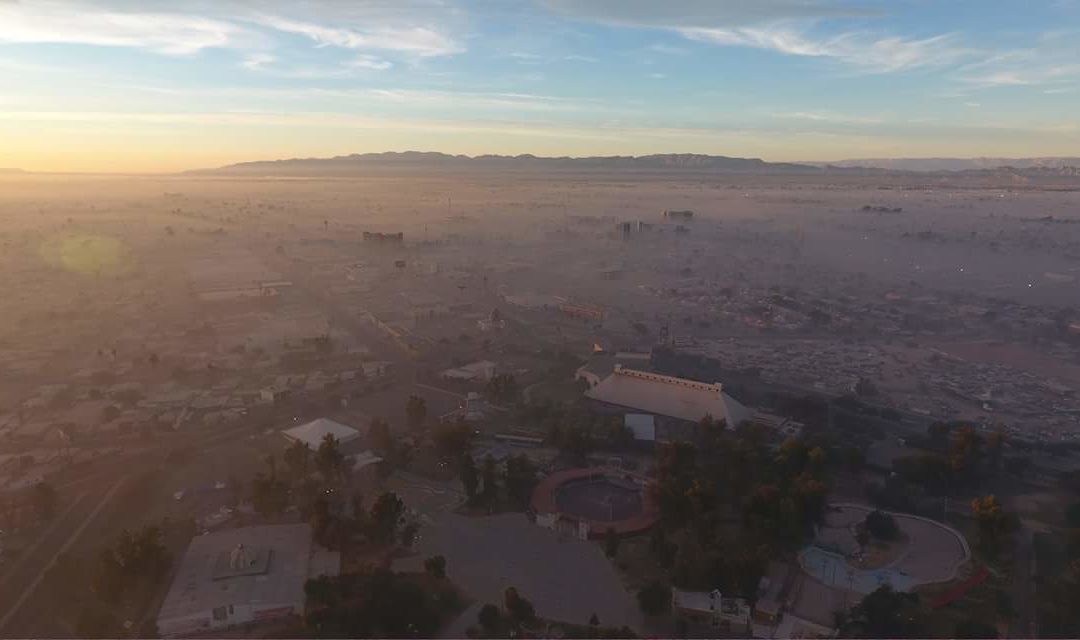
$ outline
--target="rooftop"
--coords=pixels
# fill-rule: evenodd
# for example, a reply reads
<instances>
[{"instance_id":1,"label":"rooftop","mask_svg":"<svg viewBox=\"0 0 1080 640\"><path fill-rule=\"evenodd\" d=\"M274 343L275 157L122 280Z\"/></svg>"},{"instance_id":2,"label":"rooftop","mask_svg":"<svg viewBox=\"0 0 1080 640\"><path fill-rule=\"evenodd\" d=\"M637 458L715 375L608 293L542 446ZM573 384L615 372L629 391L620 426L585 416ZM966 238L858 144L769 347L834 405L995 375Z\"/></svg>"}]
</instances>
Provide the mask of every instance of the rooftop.
<instances>
[{"instance_id":1,"label":"rooftop","mask_svg":"<svg viewBox=\"0 0 1080 640\"><path fill-rule=\"evenodd\" d=\"M751 411L723 392L721 383L705 383L675 377L629 369L616 365L615 372L587 391L586 396L594 400L653 414L666 416L692 422L698 422L707 415L726 421L729 428L733 428L752 415Z\"/></svg>"},{"instance_id":2,"label":"rooftop","mask_svg":"<svg viewBox=\"0 0 1080 640\"><path fill-rule=\"evenodd\" d=\"M299 426L281 431L285 437L291 440L304 442L313 449L317 449L327 434L332 435L342 444L360 437L360 432L348 426L326 418L320 418Z\"/></svg>"},{"instance_id":3,"label":"rooftop","mask_svg":"<svg viewBox=\"0 0 1080 640\"><path fill-rule=\"evenodd\" d=\"M158 616L158 621L184 617L227 605L250 605L302 602L304 598L303 588L310 572L312 545L311 528L307 523L250 527L222 531L193 538L181 561L179 568Z\"/></svg>"}]
</instances>

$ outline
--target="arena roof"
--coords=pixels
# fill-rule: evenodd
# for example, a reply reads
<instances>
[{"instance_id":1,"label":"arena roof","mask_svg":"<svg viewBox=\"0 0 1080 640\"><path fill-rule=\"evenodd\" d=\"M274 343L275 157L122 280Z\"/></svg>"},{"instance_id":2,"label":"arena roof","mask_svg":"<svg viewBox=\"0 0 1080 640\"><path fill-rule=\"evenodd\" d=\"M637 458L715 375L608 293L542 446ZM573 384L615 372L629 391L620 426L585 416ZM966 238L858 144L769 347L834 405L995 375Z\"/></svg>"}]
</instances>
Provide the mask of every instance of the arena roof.
<instances>
[{"instance_id":1,"label":"arena roof","mask_svg":"<svg viewBox=\"0 0 1080 640\"><path fill-rule=\"evenodd\" d=\"M671 417L691 422L698 422L707 415L726 421L728 428L734 428L753 415L751 411L723 392L721 383L711 384L616 366L612 374L584 393L590 399L635 410L639 412Z\"/></svg>"}]
</instances>

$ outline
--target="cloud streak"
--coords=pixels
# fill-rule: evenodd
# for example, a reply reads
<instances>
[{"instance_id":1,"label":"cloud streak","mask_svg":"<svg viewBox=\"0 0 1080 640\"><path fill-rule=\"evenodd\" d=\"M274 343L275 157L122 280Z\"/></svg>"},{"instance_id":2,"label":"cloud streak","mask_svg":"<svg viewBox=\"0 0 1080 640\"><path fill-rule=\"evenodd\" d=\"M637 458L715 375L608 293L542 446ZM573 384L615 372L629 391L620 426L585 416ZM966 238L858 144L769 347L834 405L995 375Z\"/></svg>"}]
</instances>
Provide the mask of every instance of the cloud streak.
<instances>
[{"instance_id":1,"label":"cloud streak","mask_svg":"<svg viewBox=\"0 0 1080 640\"><path fill-rule=\"evenodd\" d=\"M299 35L309 38L320 46L331 46L355 50L383 50L425 57L445 56L463 52L465 48L450 37L429 28L417 26L407 27L383 27L366 30L359 30L325 26L309 22L293 20L276 16L261 16L254 19L257 23L277 31Z\"/></svg>"},{"instance_id":2,"label":"cloud streak","mask_svg":"<svg viewBox=\"0 0 1080 640\"><path fill-rule=\"evenodd\" d=\"M0 43L39 44L75 44L142 49L162 54L185 56L216 48L256 50L274 47L283 35L297 35L308 39L318 47L333 47L362 52L380 51L421 58L451 55L465 51L464 45L438 27L426 22L435 20L435 12L414 11L418 0L404 0L388 9L377 3L348 3L308 2L303 5L304 18L290 17L288 12L297 10L286 3L270 1L254 3L237 0L221 0L211 3L194 0L186 4L164 3L154 0L134 3L121 0L33 0L24 2L0 1ZM358 66L386 68L383 63L360 57ZM256 63L245 67L258 69L266 63Z\"/></svg>"},{"instance_id":3,"label":"cloud streak","mask_svg":"<svg viewBox=\"0 0 1080 640\"><path fill-rule=\"evenodd\" d=\"M948 34L920 39L908 39L891 36L885 37L859 32L850 32L816 39L796 29L778 26L720 29L689 28L677 30L682 36L695 41L724 46L739 46L773 51L788 55L832 59L858 70L871 73L886 73L952 65L972 55L972 50L958 45L954 35Z\"/></svg>"},{"instance_id":4,"label":"cloud streak","mask_svg":"<svg viewBox=\"0 0 1080 640\"><path fill-rule=\"evenodd\" d=\"M21 43L87 44L101 46L139 48L169 55L191 55L204 49L238 46L244 41L251 42L255 36L242 27L227 21L173 12L132 12L104 9L85 3L36 0L32 2L0 2L0 42Z\"/></svg>"}]
</instances>

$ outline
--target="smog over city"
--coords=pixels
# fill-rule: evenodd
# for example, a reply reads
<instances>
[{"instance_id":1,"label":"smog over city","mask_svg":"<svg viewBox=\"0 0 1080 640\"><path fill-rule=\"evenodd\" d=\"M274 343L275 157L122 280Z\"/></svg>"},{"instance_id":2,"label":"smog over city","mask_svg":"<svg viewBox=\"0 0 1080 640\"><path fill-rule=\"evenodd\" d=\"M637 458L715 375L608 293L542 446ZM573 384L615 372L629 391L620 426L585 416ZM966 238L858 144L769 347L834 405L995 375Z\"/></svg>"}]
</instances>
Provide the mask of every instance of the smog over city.
<instances>
[{"instance_id":1,"label":"smog over city","mask_svg":"<svg viewBox=\"0 0 1080 640\"><path fill-rule=\"evenodd\" d=\"M1080 6L1073 1L759 0L264 0L0 0L0 624L0 638L995 638L1080 637Z\"/></svg>"}]
</instances>

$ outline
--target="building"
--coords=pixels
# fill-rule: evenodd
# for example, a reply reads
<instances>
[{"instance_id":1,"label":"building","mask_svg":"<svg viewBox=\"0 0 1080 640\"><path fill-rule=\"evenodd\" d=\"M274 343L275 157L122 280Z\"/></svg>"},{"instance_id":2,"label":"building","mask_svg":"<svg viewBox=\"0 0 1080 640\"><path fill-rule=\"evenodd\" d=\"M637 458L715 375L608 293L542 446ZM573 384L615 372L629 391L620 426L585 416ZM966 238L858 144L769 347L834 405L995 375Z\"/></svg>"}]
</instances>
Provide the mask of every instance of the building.
<instances>
[{"instance_id":1,"label":"building","mask_svg":"<svg viewBox=\"0 0 1080 640\"><path fill-rule=\"evenodd\" d=\"M643 413L689 423L698 423L706 416L725 421L729 429L733 429L753 415L752 411L724 393L720 383L707 383L625 368L617 364L612 374L585 392L586 397L603 407L612 408L630 413Z\"/></svg>"},{"instance_id":2,"label":"building","mask_svg":"<svg viewBox=\"0 0 1080 640\"><path fill-rule=\"evenodd\" d=\"M671 221L683 221L688 222L693 219L694 213L692 210L665 210L663 213L663 219Z\"/></svg>"},{"instance_id":3,"label":"building","mask_svg":"<svg viewBox=\"0 0 1080 640\"><path fill-rule=\"evenodd\" d=\"M749 629L751 624L751 608L744 598L725 598L715 589L710 592L699 592L674 589L672 593L672 610L681 617L700 623L732 630L743 631Z\"/></svg>"},{"instance_id":4,"label":"building","mask_svg":"<svg viewBox=\"0 0 1080 640\"><path fill-rule=\"evenodd\" d=\"M468 422L477 422L485 419L492 407L478 392L469 392L459 407L439 417L441 421L446 422L457 420L464 420Z\"/></svg>"},{"instance_id":5,"label":"building","mask_svg":"<svg viewBox=\"0 0 1080 640\"><path fill-rule=\"evenodd\" d=\"M471 382L480 382L487 383L497 374L497 367L495 363L487 360L472 363L455 368L444 370L440 375L443 379Z\"/></svg>"},{"instance_id":6,"label":"building","mask_svg":"<svg viewBox=\"0 0 1080 640\"><path fill-rule=\"evenodd\" d=\"M603 322L605 315L605 310L599 306L582 303L576 303L565 300L561 300L558 305L559 311L568 316L596 322Z\"/></svg>"},{"instance_id":7,"label":"building","mask_svg":"<svg viewBox=\"0 0 1080 640\"><path fill-rule=\"evenodd\" d=\"M317 449L327 435L331 435L342 445L360 438L360 432L350 427L326 418L320 418L305 424L281 431L285 438L292 442L298 441L306 444L313 449Z\"/></svg>"},{"instance_id":8,"label":"building","mask_svg":"<svg viewBox=\"0 0 1080 640\"><path fill-rule=\"evenodd\" d=\"M651 444L655 442L656 438L656 433L655 416L648 414L643 414L629 413L624 416L624 427L630 430L633 435L634 440L638 442Z\"/></svg>"},{"instance_id":9,"label":"building","mask_svg":"<svg viewBox=\"0 0 1080 640\"><path fill-rule=\"evenodd\" d=\"M304 611L304 584L308 579L322 575L336 575L340 569L340 554L323 549L313 544L311 527L307 523L239 528L195 537L187 549L157 618L158 631L164 638L216 631L238 625L264 622L300 614Z\"/></svg>"},{"instance_id":10,"label":"building","mask_svg":"<svg viewBox=\"0 0 1080 640\"><path fill-rule=\"evenodd\" d=\"M399 245L403 243L403 232L391 233L363 232L363 241L370 244Z\"/></svg>"},{"instance_id":11,"label":"building","mask_svg":"<svg viewBox=\"0 0 1080 640\"><path fill-rule=\"evenodd\" d=\"M605 378L609 376L614 372L616 365L639 371L651 371L651 353L623 352L612 354L605 352L601 349L597 350L598 346L594 349L594 355L583 365L576 370L574 378L585 380L590 387L598 384Z\"/></svg>"}]
</instances>

